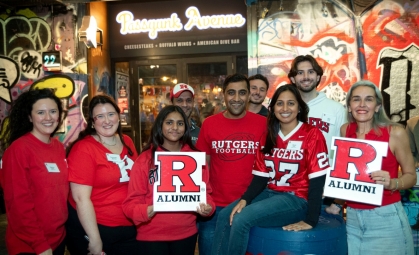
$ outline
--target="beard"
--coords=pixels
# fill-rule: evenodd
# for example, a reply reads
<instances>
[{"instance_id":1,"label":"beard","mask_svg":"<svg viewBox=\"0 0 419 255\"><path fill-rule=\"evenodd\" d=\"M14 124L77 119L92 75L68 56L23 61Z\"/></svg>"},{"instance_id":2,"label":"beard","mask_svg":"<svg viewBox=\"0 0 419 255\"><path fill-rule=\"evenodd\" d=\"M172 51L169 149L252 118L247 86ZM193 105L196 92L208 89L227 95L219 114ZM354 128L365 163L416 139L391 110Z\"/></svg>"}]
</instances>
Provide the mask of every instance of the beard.
<instances>
[{"instance_id":1,"label":"beard","mask_svg":"<svg viewBox=\"0 0 419 255\"><path fill-rule=\"evenodd\" d=\"M241 102L240 106L236 107L234 107L233 108L232 103L228 102L226 106L227 110L231 115L236 116L241 115L245 110L246 112L246 104L243 102Z\"/></svg>"},{"instance_id":2,"label":"beard","mask_svg":"<svg viewBox=\"0 0 419 255\"><path fill-rule=\"evenodd\" d=\"M306 87L302 86L300 82L299 82L296 84L298 89L301 91L308 93L309 92L313 91L315 88L316 90L317 84L314 80L310 80L312 83L312 85L308 87ZM303 82L308 81L306 80L302 80L304 81L300 81Z\"/></svg>"},{"instance_id":3,"label":"beard","mask_svg":"<svg viewBox=\"0 0 419 255\"><path fill-rule=\"evenodd\" d=\"M253 104L262 104L264 100L264 98L262 98L258 101L254 101L256 100L249 99L249 102Z\"/></svg>"}]
</instances>

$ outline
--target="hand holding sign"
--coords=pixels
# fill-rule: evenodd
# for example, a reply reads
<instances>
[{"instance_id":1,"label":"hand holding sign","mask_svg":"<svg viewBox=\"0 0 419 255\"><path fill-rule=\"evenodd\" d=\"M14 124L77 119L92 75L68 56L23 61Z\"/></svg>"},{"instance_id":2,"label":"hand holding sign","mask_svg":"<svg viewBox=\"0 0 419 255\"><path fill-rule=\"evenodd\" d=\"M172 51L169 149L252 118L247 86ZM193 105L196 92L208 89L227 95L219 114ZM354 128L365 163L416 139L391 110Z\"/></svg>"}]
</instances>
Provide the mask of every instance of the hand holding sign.
<instances>
[{"instance_id":1,"label":"hand holding sign","mask_svg":"<svg viewBox=\"0 0 419 255\"><path fill-rule=\"evenodd\" d=\"M390 188L391 184L391 178L389 172L384 170L378 170L380 171L375 171L371 173L371 179L376 182L374 183L381 184L384 186L384 189L392 189Z\"/></svg>"},{"instance_id":2,"label":"hand holding sign","mask_svg":"<svg viewBox=\"0 0 419 255\"><path fill-rule=\"evenodd\" d=\"M154 210L154 206L152 205L150 206L148 206L147 209L147 214L150 219L154 216L156 212Z\"/></svg>"},{"instance_id":3,"label":"hand holding sign","mask_svg":"<svg viewBox=\"0 0 419 255\"><path fill-rule=\"evenodd\" d=\"M329 170L326 176L324 195L336 198L370 204L381 205L382 201L384 184L387 189L390 185L390 178L388 172L384 171L380 171L383 157L387 156L388 143L368 140L364 140L338 137L333 137L332 142L332 149L335 151L333 165L333 169Z\"/></svg>"},{"instance_id":4,"label":"hand holding sign","mask_svg":"<svg viewBox=\"0 0 419 255\"><path fill-rule=\"evenodd\" d=\"M212 206L208 204L200 203L201 204L197 207L197 211L201 216L205 216L204 217L209 215L210 214L212 210Z\"/></svg>"}]
</instances>

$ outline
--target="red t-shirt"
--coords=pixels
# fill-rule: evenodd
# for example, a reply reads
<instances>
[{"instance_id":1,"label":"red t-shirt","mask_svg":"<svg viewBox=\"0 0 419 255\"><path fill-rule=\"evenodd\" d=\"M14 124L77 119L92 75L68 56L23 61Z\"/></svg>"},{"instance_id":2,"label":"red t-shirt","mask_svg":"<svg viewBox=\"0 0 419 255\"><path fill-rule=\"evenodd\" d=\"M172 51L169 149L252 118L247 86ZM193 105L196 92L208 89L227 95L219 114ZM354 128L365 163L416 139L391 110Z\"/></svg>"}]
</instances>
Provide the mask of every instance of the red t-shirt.
<instances>
[{"instance_id":1,"label":"red t-shirt","mask_svg":"<svg viewBox=\"0 0 419 255\"><path fill-rule=\"evenodd\" d=\"M309 180L326 174L329 167L329 162L327 152L327 147L324 136L319 129L308 124L300 122L298 126L290 133L284 137L280 131L276 141L276 146L273 150L272 156L268 154L264 155L260 150L257 154L254 167L253 174L264 177L269 177L268 188L276 191L287 192L292 192L297 196L307 200L308 194ZM261 146L264 146L266 141L266 133L261 139Z\"/></svg>"},{"instance_id":2,"label":"red t-shirt","mask_svg":"<svg viewBox=\"0 0 419 255\"><path fill-rule=\"evenodd\" d=\"M127 148L124 147L120 155L114 154L91 136L77 142L72 148L68 156L69 177L69 181L75 183L85 185L92 186L91 200L96 214L97 223L106 226L114 227L115 226L129 226L133 224L124 214L122 210L122 203L127 195L129 179L130 181L129 173L138 155L132 141L128 136L124 135L123 138L125 143L131 148L133 155L129 156ZM76 208L76 204L70 192L69 201L73 208Z\"/></svg>"},{"instance_id":3,"label":"red t-shirt","mask_svg":"<svg viewBox=\"0 0 419 255\"><path fill-rule=\"evenodd\" d=\"M140 154L132 169L131 180L129 184L128 196L123 205L123 209L125 213L137 226L137 240L146 241L171 241L183 239L191 236L197 232L196 219L197 213L193 212L157 212L150 220L147 213L147 207L153 204L153 190L155 178L149 174L150 169L155 169L152 159L151 150L146 150ZM205 166L202 170L202 180L207 186L207 204L211 205L213 210L210 215L215 211L215 205L210 195L212 190L208 182L208 172ZM181 150L183 152L194 152L188 145L184 145ZM156 151L164 151L160 147Z\"/></svg>"},{"instance_id":4,"label":"red t-shirt","mask_svg":"<svg viewBox=\"0 0 419 255\"><path fill-rule=\"evenodd\" d=\"M3 185L8 224L6 232L6 243L9 254L28 253L40 253L50 249L56 249L65 237L65 223L68 217L67 200L69 190L67 165L65 159L65 151L63 146L58 140L54 139L48 144L41 141L31 134L28 133L13 142L5 152L2 159L2 172Z\"/></svg>"},{"instance_id":5,"label":"red t-shirt","mask_svg":"<svg viewBox=\"0 0 419 255\"><path fill-rule=\"evenodd\" d=\"M259 141L261 136L266 130L266 118L260 115L247 111L245 117L238 119L228 119L221 113L208 117L203 123L196 146L201 151L206 152L210 157L210 183L213 189L212 197L217 206L226 206L242 196L247 189L252 179L252 167L254 163L256 152L260 150Z\"/></svg>"}]
</instances>

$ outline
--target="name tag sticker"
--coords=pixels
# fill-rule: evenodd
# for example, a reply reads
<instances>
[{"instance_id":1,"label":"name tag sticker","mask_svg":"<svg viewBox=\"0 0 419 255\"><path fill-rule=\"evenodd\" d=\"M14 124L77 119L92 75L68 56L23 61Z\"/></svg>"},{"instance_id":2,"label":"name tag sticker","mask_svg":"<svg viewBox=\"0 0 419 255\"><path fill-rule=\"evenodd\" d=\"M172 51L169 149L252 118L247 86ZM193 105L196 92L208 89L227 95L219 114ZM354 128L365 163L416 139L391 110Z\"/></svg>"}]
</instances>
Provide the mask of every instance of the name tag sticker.
<instances>
[{"instance_id":1,"label":"name tag sticker","mask_svg":"<svg viewBox=\"0 0 419 255\"><path fill-rule=\"evenodd\" d=\"M302 141L289 141L287 147L287 149L292 150L300 150L302 145Z\"/></svg>"},{"instance_id":2,"label":"name tag sticker","mask_svg":"<svg viewBox=\"0 0 419 255\"><path fill-rule=\"evenodd\" d=\"M55 164L57 163L45 163L45 165L47 169L48 172L52 173L56 172L60 172L60 171L57 165Z\"/></svg>"},{"instance_id":3,"label":"name tag sticker","mask_svg":"<svg viewBox=\"0 0 419 255\"><path fill-rule=\"evenodd\" d=\"M117 154L113 154L107 153L106 156L107 156L107 160L111 162L121 161L121 159L119 155Z\"/></svg>"},{"instance_id":4,"label":"name tag sticker","mask_svg":"<svg viewBox=\"0 0 419 255\"><path fill-rule=\"evenodd\" d=\"M336 117L328 113L323 113L322 120L324 122L326 122L330 124L335 124L336 118Z\"/></svg>"}]
</instances>

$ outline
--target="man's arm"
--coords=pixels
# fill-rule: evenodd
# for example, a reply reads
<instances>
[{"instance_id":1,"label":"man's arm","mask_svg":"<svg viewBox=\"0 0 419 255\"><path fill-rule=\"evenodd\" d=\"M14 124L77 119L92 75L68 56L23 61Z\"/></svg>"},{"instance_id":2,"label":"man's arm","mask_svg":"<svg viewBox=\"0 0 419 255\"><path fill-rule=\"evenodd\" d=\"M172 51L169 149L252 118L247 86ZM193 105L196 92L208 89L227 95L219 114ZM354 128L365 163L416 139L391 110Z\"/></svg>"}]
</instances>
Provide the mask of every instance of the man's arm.
<instances>
[{"instance_id":1,"label":"man's arm","mask_svg":"<svg viewBox=\"0 0 419 255\"><path fill-rule=\"evenodd\" d=\"M415 168L418 168L419 166L419 162L417 158L418 152L418 148L419 144L416 144L414 129L415 125L419 125L419 118L414 118L416 119L410 119L407 121L406 130L409 139L410 147L412 154L414 157L415 164ZM417 135L419 138L419 133Z\"/></svg>"}]
</instances>

